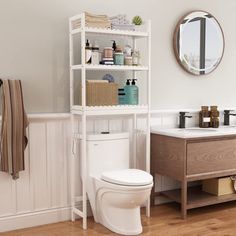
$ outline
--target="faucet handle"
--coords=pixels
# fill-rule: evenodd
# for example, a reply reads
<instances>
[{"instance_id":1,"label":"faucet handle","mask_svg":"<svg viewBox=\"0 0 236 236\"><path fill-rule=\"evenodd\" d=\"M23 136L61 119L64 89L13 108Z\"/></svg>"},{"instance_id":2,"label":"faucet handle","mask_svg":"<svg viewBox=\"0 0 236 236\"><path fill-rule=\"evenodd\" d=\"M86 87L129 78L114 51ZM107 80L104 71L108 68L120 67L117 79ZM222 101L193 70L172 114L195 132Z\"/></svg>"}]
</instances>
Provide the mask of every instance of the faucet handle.
<instances>
[{"instance_id":1,"label":"faucet handle","mask_svg":"<svg viewBox=\"0 0 236 236\"><path fill-rule=\"evenodd\" d=\"M180 117L181 116L184 116L190 112L184 112L183 111L179 112Z\"/></svg>"},{"instance_id":2,"label":"faucet handle","mask_svg":"<svg viewBox=\"0 0 236 236\"><path fill-rule=\"evenodd\" d=\"M229 114L231 111L235 111L233 110L224 110L224 114Z\"/></svg>"},{"instance_id":3,"label":"faucet handle","mask_svg":"<svg viewBox=\"0 0 236 236\"><path fill-rule=\"evenodd\" d=\"M179 112L180 117L184 117L191 118L193 117L189 115L186 116L186 114L190 114L190 112Z\"/></svg>"}]
</instances>

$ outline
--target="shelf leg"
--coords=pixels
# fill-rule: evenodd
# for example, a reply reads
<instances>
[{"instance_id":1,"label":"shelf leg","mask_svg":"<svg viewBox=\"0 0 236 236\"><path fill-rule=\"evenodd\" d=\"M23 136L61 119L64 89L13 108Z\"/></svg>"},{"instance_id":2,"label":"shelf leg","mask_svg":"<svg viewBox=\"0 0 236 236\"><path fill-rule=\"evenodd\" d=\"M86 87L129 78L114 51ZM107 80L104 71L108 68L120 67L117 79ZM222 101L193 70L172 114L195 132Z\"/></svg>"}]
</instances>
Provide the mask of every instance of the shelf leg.
<instances>
[{"instance_id":1,"label":"shelf leg","mask_svg":"<svg viewBox=\"0 0 236 236\"><path fill-rule=\"evenodd\" d=\"M146 204L146 216L149 217L150 217L150 197L149 197Z\"/></svg>"},{"instance_id":2,"label":"shelf leg","mask_svg":"<svg viewBox=\"0 0 236 236\"><path fill-rule=\"evenodd\" d=\"M153 175L153 186L151 192L150 202L150 206L155 206L155 187L156 183L155 178L155 174L152 173L152 170L151 172L152 177Z\"/></svg>"},{"instance_id":3,"label":"shelf leg","mask_svg":"<svg viewBox=\"0 0 236 236\"><path fill-rule=\"evenodd\" d=\"M185 180L183 180L181 184L181 211L182 219L186 219L187 215L187 181Z\"/></svg>"}]
</instances>

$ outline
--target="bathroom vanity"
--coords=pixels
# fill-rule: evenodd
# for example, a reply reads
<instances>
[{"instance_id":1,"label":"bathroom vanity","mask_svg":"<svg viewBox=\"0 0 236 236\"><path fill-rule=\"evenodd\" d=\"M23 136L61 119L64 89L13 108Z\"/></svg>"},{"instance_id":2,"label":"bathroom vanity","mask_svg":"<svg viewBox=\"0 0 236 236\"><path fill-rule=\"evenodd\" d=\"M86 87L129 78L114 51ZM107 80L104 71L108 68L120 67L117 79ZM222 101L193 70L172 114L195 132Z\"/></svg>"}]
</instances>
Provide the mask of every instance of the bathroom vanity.
<instances>
[{"instance_id":1,"label":"bathroom vanity","mask_svg":"<svg viewBox=\"0 0 236 236\"><path fill-rule=\"evenodd\" d=\"M179 189L160 192L152 192L152 203L154 203L155 196L161 194L176 202L181 203L182 218L185 219L187 215L187 210L200 207L236 200L236 194L231 194L220 196L216 196L202 191L201 186L188 187L188 183L201 180L227 176L236 175L236 127L222 127L218 129L208 128L210 129L193 128L185 129L156 129L152 127L151 142L151 174L153 175L158 174L170 177L181 182L181 188Z\"/></svg>"}]
</instances>

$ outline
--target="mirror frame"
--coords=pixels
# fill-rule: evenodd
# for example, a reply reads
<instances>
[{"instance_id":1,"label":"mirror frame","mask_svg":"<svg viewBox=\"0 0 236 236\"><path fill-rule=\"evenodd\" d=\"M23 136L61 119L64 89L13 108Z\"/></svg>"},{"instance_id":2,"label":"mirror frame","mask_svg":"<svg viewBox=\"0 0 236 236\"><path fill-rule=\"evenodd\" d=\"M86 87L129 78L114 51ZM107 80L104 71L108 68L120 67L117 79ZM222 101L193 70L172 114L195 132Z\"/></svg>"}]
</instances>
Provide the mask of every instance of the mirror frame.
<instances>
[{"instance_id":1,"label":"mirror frame","mask_svg":"<svg viewBox=\"0 0 236 236\"><path fill-rule=\"evenodd\" d=\"M224 33L220 24L218 20L210 13L206 11L202 10L196 10L189 12L182 17L180 19L175 27L173 38L173 44L174 52L176 59L178 63L187 73L192 75L195 76L205 76L210 74L217 69L221 62L224 55L225 49L225 38ZM206 74L199 74L191 73L181 62L177 48L177 41L179 28L183 20L189 15L196 12L203 12L208 14L212 16L217 23L222 34L223 42L223 49L221 57L218 63L212 71Z\"/></svg>"}]
</instances>

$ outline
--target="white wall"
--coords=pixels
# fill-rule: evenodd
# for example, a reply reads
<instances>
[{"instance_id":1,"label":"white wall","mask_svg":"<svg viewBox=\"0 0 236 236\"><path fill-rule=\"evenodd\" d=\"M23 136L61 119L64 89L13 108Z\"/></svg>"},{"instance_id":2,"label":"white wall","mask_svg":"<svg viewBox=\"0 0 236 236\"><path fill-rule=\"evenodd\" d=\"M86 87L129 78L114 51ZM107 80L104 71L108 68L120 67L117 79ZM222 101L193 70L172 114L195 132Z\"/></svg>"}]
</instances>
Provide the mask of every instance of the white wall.
<instances>
[{"instance_id":1,"label":"white wall","mask_svg":"<svg viewBox=\"0 0 236 236\"><path fill-rule=\"evenodd\" d=\"M27 0L1 0L0 11L0 78L19 78L23 80L26 108L28 112L52 112L69 111L69 105L68 36L68 17L86 10L90 12L112 14L125 13L131 17L137 14L141 15L144 19L152 19L153 25L152 84L152 108L198 108L203 104L217 104L223 107L235 107L236 99L235 89L236 85L235 59L236 55L236 30L234 26L235 18L236 0L230 0L225 1L219 0L156 0L138 1L131 0L127 1L103 0L43 0L39 1ZM226 45L224 58L218 69L210 75L199 78L187 74L177 64L173 54L172 45L172 35L177 20L186 12L198 9L209 11L219 20L225 33Z\"/></svg>"}]
</instances>

